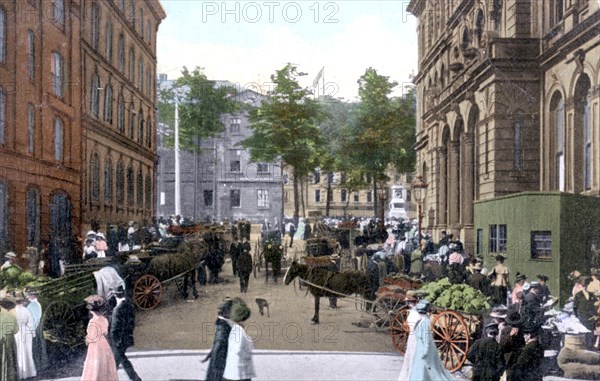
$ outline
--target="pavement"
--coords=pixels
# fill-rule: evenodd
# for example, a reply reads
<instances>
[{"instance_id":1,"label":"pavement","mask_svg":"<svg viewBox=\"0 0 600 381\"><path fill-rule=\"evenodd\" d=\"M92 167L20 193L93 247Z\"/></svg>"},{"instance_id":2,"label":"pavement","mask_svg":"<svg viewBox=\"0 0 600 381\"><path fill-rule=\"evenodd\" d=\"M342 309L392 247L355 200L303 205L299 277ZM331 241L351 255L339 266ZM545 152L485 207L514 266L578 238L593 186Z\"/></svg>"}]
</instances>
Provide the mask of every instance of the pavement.
<instances>
[{"instance_id":1,"label":"pavement","mask_svg":"<svg viewBox=\"0 0 600 381\"><path fill-rule=\"evenodd\" d=\"M254 350L253 357L256 374L252 381L396 381L402 365L403 357L395 353L350 352L280 351L264 350ZM136 351L128 352L128 356L142 380L187 381L203 380L209 362L201 363L208 351L180 350L178 351ZM62 381L80 381L81 369L76 376L56 379ZM454 374L457 381L468 381L466 373L458 372ZM563 381L572 380L553 376L546 376L543 381ZM119 380L128 381L127 376L121 367L118 372Z\"/></svg>"}]
</instances>

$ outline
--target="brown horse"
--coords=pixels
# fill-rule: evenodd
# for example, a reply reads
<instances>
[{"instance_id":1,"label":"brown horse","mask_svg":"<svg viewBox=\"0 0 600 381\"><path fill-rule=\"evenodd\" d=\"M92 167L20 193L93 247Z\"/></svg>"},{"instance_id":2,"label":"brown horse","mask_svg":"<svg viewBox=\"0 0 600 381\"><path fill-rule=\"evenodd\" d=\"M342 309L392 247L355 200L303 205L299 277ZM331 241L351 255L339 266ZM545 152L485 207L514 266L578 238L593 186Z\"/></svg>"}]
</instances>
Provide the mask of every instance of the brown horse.
<instances>
[{"instance_id":1,"label":"brown horse","mask_svg":"<svg viewBox=\"0 0 600 381\"><path fill-rule=\"evenodd\" d=\"M312 323L319 324L319 313L320 297L344 297L336 293L346 295L359 294L365 299L370 299L370 285L369 278L365 273L358 271L346 271L337 273L329 271L323 268L319 267L303 265L294 260L286 273L284 279L286 286L297 277L299 277L313 284L327 289L336 292L335 294L314 286L308 285L308 289L314 297L314 315L312 319Z\"/></svg>"}]
</instances>

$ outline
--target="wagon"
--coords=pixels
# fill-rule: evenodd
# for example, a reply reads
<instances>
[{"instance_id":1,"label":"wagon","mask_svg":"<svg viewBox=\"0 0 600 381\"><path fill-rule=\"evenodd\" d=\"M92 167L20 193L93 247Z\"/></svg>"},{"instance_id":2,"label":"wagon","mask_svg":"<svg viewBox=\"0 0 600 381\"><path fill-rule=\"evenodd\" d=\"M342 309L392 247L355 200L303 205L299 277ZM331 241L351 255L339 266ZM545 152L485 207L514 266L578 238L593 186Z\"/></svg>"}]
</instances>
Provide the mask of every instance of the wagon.
<instances>
[{"instance_id":1,"label":"wagon","mask_svg":"<svg viewBox=\"0 0 600 381\"><path fill-rule=\"evenodd\" d=\"M375 294L376 298L372 305L371 312L372 322L372 326L377 329L388 329L392 319L400 310L406 306L405 298L408 291L418 289L422 286L423 282L405 275L401 275L396 277L384 277L384 285L379 288Z\"/></svg>"},{"instance_id":2,"label":"wagon","mask_svg":"<svg viewBox=\"0 0 600 381\"><path fill-rule=\"evenodd\" d=\"M433 306L431 312L431 329L434 341L438 349L440 356L442 362L447 369L452 372L459 370L463 365L467 359L467 355L470 347L473 341L479 334L482 325L483 319L480 314L467 313L459 311L444 309ZM390 323L390 330L393 343L399 352L403 354L405 350L409 333L409 327L407 321L409 310L408 306L403 306L397 310Z\"/></svg>"}]
</instances>

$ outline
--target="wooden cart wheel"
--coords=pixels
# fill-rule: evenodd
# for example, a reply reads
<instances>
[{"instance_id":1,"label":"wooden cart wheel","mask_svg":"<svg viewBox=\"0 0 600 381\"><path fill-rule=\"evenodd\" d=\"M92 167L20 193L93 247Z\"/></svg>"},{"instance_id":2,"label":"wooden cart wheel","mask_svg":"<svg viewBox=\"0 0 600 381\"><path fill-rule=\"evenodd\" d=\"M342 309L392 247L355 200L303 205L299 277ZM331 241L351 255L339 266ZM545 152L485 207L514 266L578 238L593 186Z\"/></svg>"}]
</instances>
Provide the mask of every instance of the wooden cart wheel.
<instances>
[{"instance_id":1,"label":"wooden cart wheel","mask_svg":"<svg viewBox=\"0 0 600 381\"><path fill-rule=\"evenodd\" d=\"M391 319L397 314L399 308L405 304L403 299L398 298L397 296L392 293L390 294L385 294L378 297L373 304L371 310L372 321L375 328L382 329L390 326Z\"/></svg>"},{"instance_id":2,"label":"wooden cart wheel","mask_svg":"<svg viewBox=\"0 0 600 381\"><path fill-rule=\"evenodd\" d=\"M400 353L403 354L405 353L406 347L407 342L410 331L410 327L408 325L407 320L409 312L409 307L405 305L399 308L397 312L390 322L390 330L393 344Z\"/></svg>"},{"instance_id":3,"label":"wooden cart wheel","mask_svg":"<svg viewBox=\"0 0 600 381\"><path fill-rule=\"evenodd\" d=\"M74 346L85 343L84 339L86 335L86 330L83 319L74 311L76 307L62 301L55 301L48 305L44 312L42 319L42 323L43 335L46 340L71 346Z\"/></svg>"},{"instance_id":4,"label":"wooden cart wheel","mask_svg":"<svg viewBox=\"0 0 600 381\"><path fill-rule=\"evenodd\" d=\"M454 372L461 368L466 360L469 347L470 334L468 325L463 317L457 312L446 310L433 315L431 325L434 341L438 349L442 361L444 365L449 371Z\"/></svg>"},{"instance_id":5,"label":"wooden cart wheel","mask_svg":"<svg viewBox=\"0 0 600 381\"><path fill-rule=\"evenodd\" d=\"M134 302L140 309L147 310L154 309L160 302L162 297L163 289L162 285L158 279L151 275L142 275L135 283L133 289L133 298Z\"/></svg>"}]
</instances>

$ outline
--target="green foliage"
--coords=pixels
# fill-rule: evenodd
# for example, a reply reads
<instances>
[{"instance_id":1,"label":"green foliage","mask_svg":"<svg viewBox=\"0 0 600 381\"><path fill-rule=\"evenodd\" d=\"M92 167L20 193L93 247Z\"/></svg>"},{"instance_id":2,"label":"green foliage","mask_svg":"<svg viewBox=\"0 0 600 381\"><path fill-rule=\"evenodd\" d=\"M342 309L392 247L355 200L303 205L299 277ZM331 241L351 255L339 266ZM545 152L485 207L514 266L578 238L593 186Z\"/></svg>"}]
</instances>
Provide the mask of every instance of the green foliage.
<instances>
[{"instance_id":1,"label":"green foliage","mask_svg":"<svg viewBox=\"0 0 600 381\"><path fill-rule=\"evenodd\" d=\"M431 282L424 285L420 290L429 292L426 299L438 307L470 313L479 312L491 308L488 302L488 298L479 291L465 284L451 284L448 278L444 278L436 282Z\"/></svg>"},{"instance_id":2,"label":"green foliage","mask_svg":"<svg viewBox=\"0 0 600 381\"><path fill-rule=\"evenodd\" d=\"M235 100L235 88L227 86L218 86L215 81L209 80L198 66L190 72L185 66L182 71L182 76L177 79L173 88L160 90L158 94L158 102L159 122L166 124L171 132L167 141L169 145L173 144L174 136L175 100L179 99L179 139L180 149L193 152L200 152L200 140L212 137L223 131L225 127L221 120L223 114L236 112L239 108L239 104Z\"/></svg>"}]
</instances>

